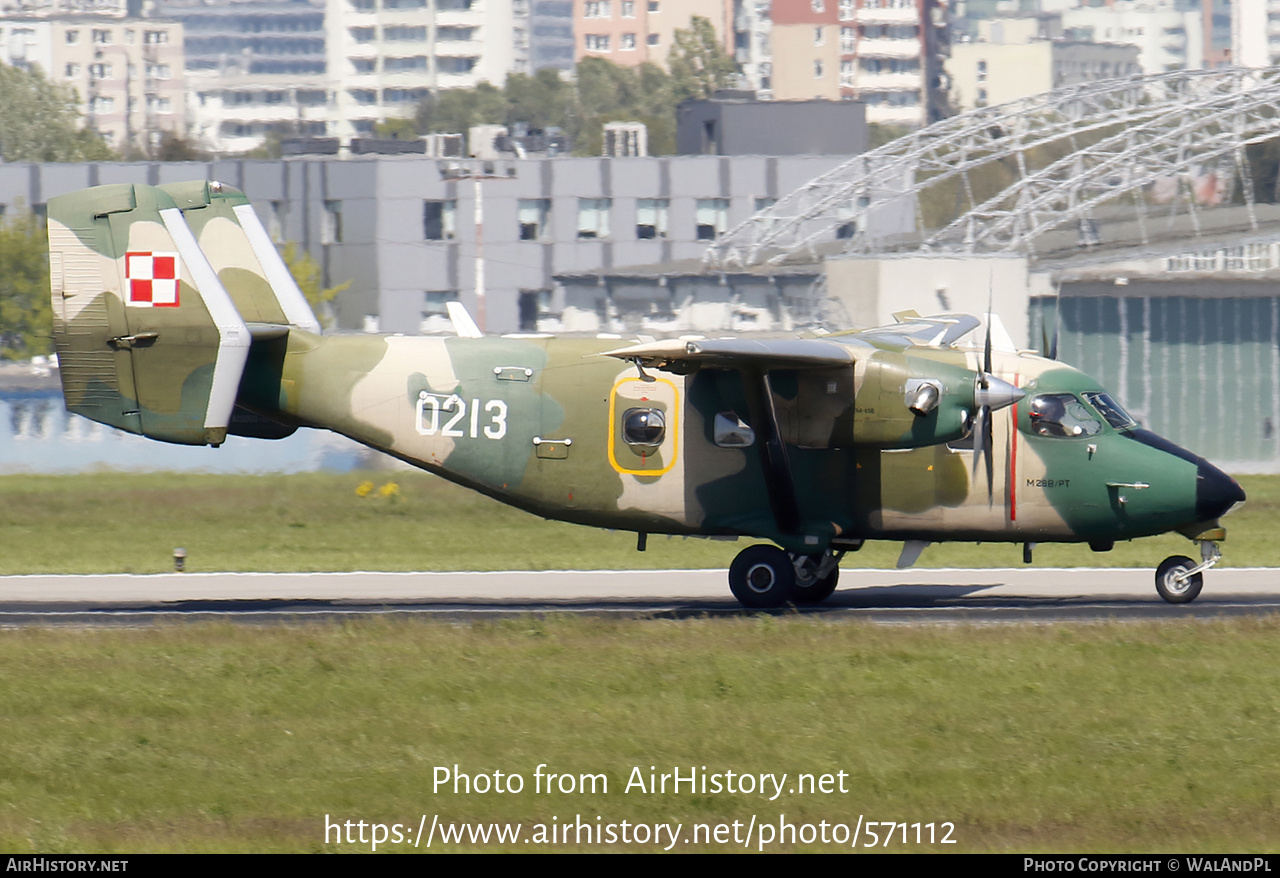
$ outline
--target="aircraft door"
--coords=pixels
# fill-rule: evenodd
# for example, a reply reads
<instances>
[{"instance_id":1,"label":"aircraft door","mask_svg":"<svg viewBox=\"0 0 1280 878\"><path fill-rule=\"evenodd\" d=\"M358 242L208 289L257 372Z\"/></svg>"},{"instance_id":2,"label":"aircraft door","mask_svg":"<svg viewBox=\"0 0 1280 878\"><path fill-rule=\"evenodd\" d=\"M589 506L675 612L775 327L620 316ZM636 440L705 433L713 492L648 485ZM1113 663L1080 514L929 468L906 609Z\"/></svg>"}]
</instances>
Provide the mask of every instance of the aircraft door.
<instances>
[{"instance_id":1,"label":"aircraft door","mask_svg":"<svg viewBox=\"0 0 1280 878\"><path fill-rule=\"evenodd\" d=\"M657 377L650 381L630 376L617 379L612 389L609 408L610 430L608 450L610 464L619 474L658 477L668 472L676 465L679 452L680 420L680 387L669 378Z\"/></svg>"}]
</instances>

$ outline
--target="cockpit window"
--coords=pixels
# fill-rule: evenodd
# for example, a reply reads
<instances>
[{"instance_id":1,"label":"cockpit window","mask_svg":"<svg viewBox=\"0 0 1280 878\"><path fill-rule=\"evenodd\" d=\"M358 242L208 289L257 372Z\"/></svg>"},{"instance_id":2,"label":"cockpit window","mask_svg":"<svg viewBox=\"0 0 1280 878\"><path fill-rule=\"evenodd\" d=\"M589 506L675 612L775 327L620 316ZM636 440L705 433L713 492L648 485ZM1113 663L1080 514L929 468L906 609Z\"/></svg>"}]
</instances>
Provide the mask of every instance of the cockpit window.
<instances>
[{"instance_id":1,"label":"cockpit window","mask_svg":"<svg viewBox=\"0 0 1280 878\"><path fill-rule=\"evenodd\" d=\"M1030 401L1029 414L1032 433L1043 436L1069 438L1077 438L1095 435L1103 429L1102 423L1095 417L1091 410L1070 393L1040 394Z\"/></svg>"},{"instance_id":2,"label":"cockpit window","mask_svg":"<svg viewBox=\"0 0 1280 878\"><path fill-rule=\"evenodd\" d=\"M1083 398L1093 406L1114 429L1125 429L1137 426L1137 422L1108 394L1100 392L1083 393Z\"/></svg>"},{"instance_id":3,"label":"cockpit window","mask_svg":"<svg viewBox=\"0 0 1280 878\"><path fill-rule=\"evenodd\" d=\"M665 419L661 410L648 408L633 408L626 411L623 416L623 437L627 444L633 446L655 447L661 445L665 434Z\"/></svg>"}]
</instances>

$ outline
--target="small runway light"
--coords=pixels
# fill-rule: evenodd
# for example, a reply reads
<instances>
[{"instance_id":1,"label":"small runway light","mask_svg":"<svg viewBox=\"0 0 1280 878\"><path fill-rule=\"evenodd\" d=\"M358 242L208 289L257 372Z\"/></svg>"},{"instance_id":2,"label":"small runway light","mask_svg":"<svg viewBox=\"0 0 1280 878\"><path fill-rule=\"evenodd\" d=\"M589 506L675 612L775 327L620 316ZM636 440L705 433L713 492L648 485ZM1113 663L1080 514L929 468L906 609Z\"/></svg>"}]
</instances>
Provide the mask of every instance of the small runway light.
<instances>
[{"instance_id":1,"label":"small runway light","mask_svg":"<svg viewBox=\"0 0 1280 878\"><path fill-rule=\"evenodd\" d=\"M174 570L179 573L184 572L186 559L186 550L182 547L178 547L173 550Z\"/></svg>"}]
</instances>

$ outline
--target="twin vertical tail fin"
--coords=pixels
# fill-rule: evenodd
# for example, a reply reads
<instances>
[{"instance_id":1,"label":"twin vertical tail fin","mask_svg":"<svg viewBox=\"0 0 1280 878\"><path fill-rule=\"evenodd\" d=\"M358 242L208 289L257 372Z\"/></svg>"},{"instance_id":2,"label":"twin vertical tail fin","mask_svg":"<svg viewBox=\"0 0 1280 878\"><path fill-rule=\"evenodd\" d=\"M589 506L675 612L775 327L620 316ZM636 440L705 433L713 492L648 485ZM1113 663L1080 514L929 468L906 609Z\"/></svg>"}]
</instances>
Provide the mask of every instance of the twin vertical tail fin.
<instances>
[{"instance_id":1,"label":"twin vertical tail fin","mask_svg":"<svg viewBox=\"0 0 1280 878\"><path fill-rule=\"evenodd\" d=\"M242 192L213 182L199 182L155 187L131 184L101 186L51 199L48 206L51 287L55 341L66 405L73 412L123 430L174 443L217 446L231 433L287 436L292 427L263 428L236 403L253 347L267 345L295 330L319 333L319 324Z\"/></svg>"}]
</instances>

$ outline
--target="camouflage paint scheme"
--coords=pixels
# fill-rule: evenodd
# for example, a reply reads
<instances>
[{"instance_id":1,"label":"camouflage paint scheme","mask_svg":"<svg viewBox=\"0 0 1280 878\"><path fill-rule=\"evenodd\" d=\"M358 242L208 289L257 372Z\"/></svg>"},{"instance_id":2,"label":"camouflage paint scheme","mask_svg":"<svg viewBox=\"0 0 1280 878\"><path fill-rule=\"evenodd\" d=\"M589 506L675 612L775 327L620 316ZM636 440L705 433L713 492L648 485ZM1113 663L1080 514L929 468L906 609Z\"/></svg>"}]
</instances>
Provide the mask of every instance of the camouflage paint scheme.
<instances>
[{"instance_id":1,"label":"camouflage paint scheme","mask_svg":"<svg viewBox=\"0 0 1280 878\"><path fill-rule=\"evenodd\" d=\"M991 374L1019 390L993 409L991 489L966 440L981 402L975 388L983 368L983 347L961 342L978 321L964 316L908 317L899 326L801 339L663 341L625 345L616 338L324 336L270 249L244 195L220 184L200 182L161 187L107 185L50 200L49 223L55 334L67 407L94 420L170 442L219 445L228 433L276 439L302 427L329 429L547 519L648 533L757 537L775 542L795 558L854 548L866 539L1108 543L1176 530L1193 539L1221 539L1217 518L1244 496L1232 480L1206 462L1131 424L1114 425L1080 394L1104 390L1071 366L1025 352L991 351ZM1029 414L1036 394L1069 394L1092 419L1089 436L1043 436ZM153 254L178 254L176 305L133 303L135 275ZM924 415L908 409L911 394L924 380L938 389L938 404ZM637 411L653 431L637 441L630 423ZM743 429L717 444L718 430L732 421Z\"/></svg>"}]
</instances>

